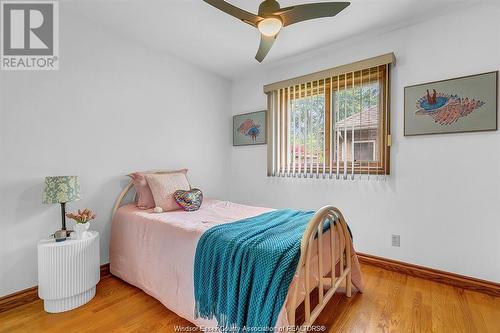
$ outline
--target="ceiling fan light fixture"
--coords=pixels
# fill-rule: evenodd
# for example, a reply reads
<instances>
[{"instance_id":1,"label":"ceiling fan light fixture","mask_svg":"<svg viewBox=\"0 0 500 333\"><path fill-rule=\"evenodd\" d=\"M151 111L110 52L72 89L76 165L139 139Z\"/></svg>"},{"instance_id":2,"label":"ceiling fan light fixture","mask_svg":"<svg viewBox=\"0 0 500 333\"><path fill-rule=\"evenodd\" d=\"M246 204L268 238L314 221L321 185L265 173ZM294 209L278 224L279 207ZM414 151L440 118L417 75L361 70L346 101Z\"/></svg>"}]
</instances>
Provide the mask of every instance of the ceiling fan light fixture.
<instances>
[{"instance_id":1,"label":"ceiling fan light fixture","mask_svg":"<svg viewBox=\"0 0 500 333\"><path fill-rule=\"evenodd\" d=\"M278 34L283 26L283 22L278 18L274 17L268 17L259 22L257 26L258 26L258 30L265 36L269 37L273 37Z\"/></svg>"},{"instance_id":2,"label":"ceiling fan light fixture","mask_svg":"<svg viewBox=\"0 0 500 333\"><path fill-rule=\"evenodd\" d=\"M252 13L231 4L225 0L203 0L203 1L220 10L258 29L260 33L260 41L259 48L255 57L258 62L262 62L269 52L282 28L301 22L309 20L335 16L349 6L351 2L319 2L290 6L282 8L277 0L263 0L259 6L258 14Z\"/></svg>"}]
</instances>

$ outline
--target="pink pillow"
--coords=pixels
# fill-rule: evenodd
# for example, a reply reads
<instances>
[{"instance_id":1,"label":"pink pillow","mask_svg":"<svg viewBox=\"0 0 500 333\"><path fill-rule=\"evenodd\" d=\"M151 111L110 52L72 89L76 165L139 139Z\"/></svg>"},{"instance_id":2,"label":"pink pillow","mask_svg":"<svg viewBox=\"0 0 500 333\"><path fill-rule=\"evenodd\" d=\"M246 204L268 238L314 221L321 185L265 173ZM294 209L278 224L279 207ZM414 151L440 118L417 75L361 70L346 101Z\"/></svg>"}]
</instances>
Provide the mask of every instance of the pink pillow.
<instances>
[{"instance_id":1,"label":"pink pillow","mask_svg":"<svg viewBox=\"0 0 500 333\"><path fill-rule=\"evenodd\" d=\"M160 207L165 211L172 211L180 208L175 201L174 194L177 190L190 190L190 185L186 177L186 173L181 172L176 173L160 174L145 174L146 180L151 190L156 207Z\"/></svg>"},{"instance_id":2,"label":"pink pillow","mask_svg":"<svg viewBox=\"0 0 500 333\"><path fill-rule=\"evenodd\" d=\"M153 174L153 172L135 172L128 175L132 180L133 185L137 194L137 207L140 209L150 209L155 207L154 199L150 188L146 180L145 175L148 174ZM182 170L177 170L161 172L160 174L177 173L182 173L186 176L188 169L180 169Z\"/></svg>"}]
</instances>

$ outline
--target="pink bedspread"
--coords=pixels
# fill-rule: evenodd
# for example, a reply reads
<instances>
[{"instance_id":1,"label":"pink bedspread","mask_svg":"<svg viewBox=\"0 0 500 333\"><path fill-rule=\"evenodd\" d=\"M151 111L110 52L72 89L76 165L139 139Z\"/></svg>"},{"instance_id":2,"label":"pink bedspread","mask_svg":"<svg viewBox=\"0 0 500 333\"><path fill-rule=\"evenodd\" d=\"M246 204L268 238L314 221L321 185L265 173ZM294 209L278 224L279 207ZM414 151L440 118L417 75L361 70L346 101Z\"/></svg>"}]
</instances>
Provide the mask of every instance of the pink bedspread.
<instances>
[{"instance_id":1,"label":"pink bedspread","mask_svg":"<svg viewBox=\"0 0 500 333\"><path fill-rule=\"evenodd\" d=\"M200 209L194 212L175 211L156 214L149 210L140 210L132 203L119 208L113 218L110 245L110 270L112 274L141 289L161 302L169 309L198 326L215 327L217 322L193 317L195 305L193 276L194 260L197 244L202 234L208 229L216 225L232 222L261 214L273 210L268 208L247 206L230 202L206 199ZM364 287L357 257L352 250L353 256L352 279L354 285L359 291ZM324 241L324 266L327 273L330 269L329 238ZM284 305L275 326L284 326L289 325ZM313 259L311 272L316 272L317 256ZM296 275L292 284L303 281L303 277ZM304 297L304 287L299 294ZM339 252L337 248L337 261ZM318 279L316 274L313 278Z\"/></svg>"}]
</instances>

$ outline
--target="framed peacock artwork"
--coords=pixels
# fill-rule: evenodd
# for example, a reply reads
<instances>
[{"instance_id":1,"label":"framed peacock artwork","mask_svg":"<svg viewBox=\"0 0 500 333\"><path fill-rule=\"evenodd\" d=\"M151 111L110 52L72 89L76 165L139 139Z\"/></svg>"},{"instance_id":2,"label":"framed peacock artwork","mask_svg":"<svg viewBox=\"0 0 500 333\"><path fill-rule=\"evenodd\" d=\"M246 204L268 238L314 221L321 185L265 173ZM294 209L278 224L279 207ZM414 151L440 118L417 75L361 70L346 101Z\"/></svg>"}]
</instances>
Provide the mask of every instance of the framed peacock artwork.
<instances>
[{"instance_id":1,"label":"framed peacock artwork","mask_svg":"<svg viewBox=\"0 0 500 333\"><path fill-rule=\"evenodd\" d=\"M264 144L266 143L266 111L260 111L256 112L248 113L233 116L233 146L253 145Z\"/></svg>"},{"instance_id":2,"label":"framed peacock artwork","mask_svg":"<svg viewBox=\"0 0 500 333\"><path fill-rule=\"evenodd\" d=\"M404 92L405 103L404 120L404 136L418 135L497 130L497 89L498 71L479 74L405 87Z\"/></svg>"}]
</instances>

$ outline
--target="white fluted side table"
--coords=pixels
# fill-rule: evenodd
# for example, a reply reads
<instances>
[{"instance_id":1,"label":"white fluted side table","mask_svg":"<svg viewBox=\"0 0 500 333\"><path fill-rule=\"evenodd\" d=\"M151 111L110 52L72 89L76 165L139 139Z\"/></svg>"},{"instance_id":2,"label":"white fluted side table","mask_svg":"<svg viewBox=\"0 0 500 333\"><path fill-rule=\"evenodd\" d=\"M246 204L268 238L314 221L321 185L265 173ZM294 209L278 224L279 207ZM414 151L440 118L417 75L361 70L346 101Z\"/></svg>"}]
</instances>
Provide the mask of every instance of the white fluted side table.
<instances>
[{"instance_id":1,"label":"white fluted side table","mask_svg":"<svg viewBox=\"0 0 500 333\"><path fill-rule=\"evenodd\" d=\"M95 231L90 231L87 238L79 240L69 239L62 242L55 242L54 238L38 241L38 293L40 298L44 300L44 307L45 311L52 313L64 312L78 307L88 302L95 296L96 286L99 281L100 277L99 232Z\"/></svg>"}]
</instances>

